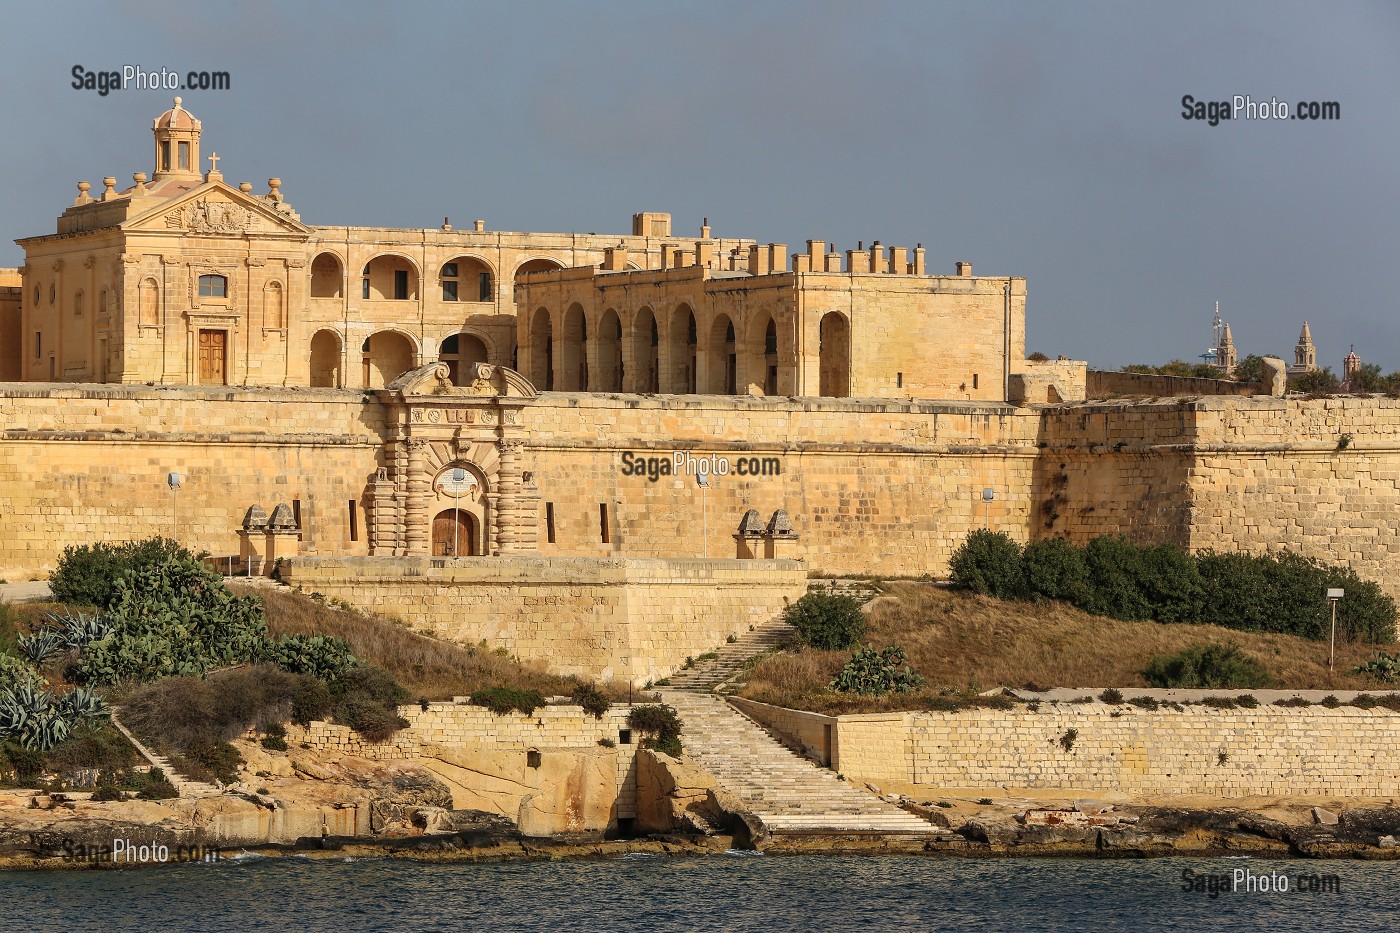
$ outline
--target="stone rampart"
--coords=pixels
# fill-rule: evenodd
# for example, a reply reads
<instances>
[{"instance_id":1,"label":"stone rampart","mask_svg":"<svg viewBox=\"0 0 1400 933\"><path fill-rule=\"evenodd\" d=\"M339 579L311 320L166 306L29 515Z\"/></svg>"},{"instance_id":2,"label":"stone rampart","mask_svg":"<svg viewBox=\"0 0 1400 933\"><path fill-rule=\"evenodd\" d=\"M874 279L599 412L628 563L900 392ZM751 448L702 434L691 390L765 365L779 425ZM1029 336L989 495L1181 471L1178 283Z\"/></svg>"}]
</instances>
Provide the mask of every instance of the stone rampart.
<instances>
[{"instance_id":1,"label":"stone rampart","mask_svg":"<svg viewBox=\"0 0 1400 933\"><path fill-rule=\"evenodd\" d=\"M545 663L554 672L642 685L670 675L687 660L713 650L775 616L807 591L807 575L800 560L668 560L611 558L507 557L499 558L296 558L283 569L283 581L369 611L381 613L460 644L504 646L522 660Z\"/></svg>"},{"instance_id":2,"label":"stone rampart","mask_svg":"<svg viewBox=\"0 0 1400 933\"><path fill-rule=\"evenodd\" d=\"M833 725L831 767L852 779L947 788L1015 788L1112 790L1132 795L1392 797L1400 794L1400 772L1384 765L1400 755L1400 714L1384 709L1261 706L1251 710L1192 706L1176 710L1068 703L1042 704L1037 711L980 709L956 711L827 716L783 709L749 701L737 701L740 709L812 751L812 740Z\"/></svg>"}]
</instances>

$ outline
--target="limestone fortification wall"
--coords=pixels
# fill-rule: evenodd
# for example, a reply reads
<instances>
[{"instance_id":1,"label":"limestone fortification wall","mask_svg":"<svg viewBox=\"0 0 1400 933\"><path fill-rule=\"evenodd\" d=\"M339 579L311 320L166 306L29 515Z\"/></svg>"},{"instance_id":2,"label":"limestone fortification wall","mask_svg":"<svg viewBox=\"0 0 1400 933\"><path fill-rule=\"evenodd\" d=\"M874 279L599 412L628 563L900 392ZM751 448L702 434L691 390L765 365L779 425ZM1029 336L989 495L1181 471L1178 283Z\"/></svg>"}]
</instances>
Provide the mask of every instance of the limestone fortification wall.
<instances>
[{"instance_id":1,"label":"limestone fortification wall","mask_svg":"<svg viewBox=\"0 0 1400 933\"><path fill-rule=\"evenodd\" d=\"M672 560L545 557L502 557L498 558L294 559L282 572L287 583L390 616L458 643L505 646L522 660L544 662L555 673L643 684L667 677L691 658L712 651L772 618L807 591L807 575L801 562L789 560Z\"/></svg>"},{"instance_id":2,"label":"limestone fortification wall","mask_svg":"<svg viewBox=\"0 0 1400 933\"><path fill-rule=\"evenodd\" d=\"M631 738L627 720L629 708L615 706L597 718L575 705L548 705L528 716L515 712L497 715L484 707L455 702L431 703L426 711L417 704L400 706L400 715L411 724L386 742L366 742L348 727L317 721L306 727L288 726L287 742L294 748L304 744L321 752L382 760L426 759L443 763L436 768L453 784L456 794L477 795L476 807L518 818L520 798L547 788L551 771L549 758L558 759L566 768L575 769L578 755L606 758L616 777L612 789L616 817L625 818L636 816L636 780L633 762L640 737ZM541 753L537 766L531 766L529 751ZM614 742L614 748L604 750L599 740Z\"/></svg>"},{"instance_id":3,"label":"limestone fortification wall","mask_svg":"<svg viewBox=\"0 0 1400 933\"><path fill-rule=\"evenodd\" d=\"M1400 574L1391 558L1400 548L1400 514L1391 507L1400 478L1400 401L1382 398L1276 399L1263 397L1100 401L1034 409L994 405L881 400L611 395L548 393L522 410L520 462L539 486L538 545L543 556L690 558L733 556L732 533L745 509L787 509L801 538L796 550L811 570L832 573L944 574L952 551L971 530L986 525L1025 540L1054 535L1083 540L1098 533L1173 541L1195 548L1290 548L1330 560L1344 560L1400 593ZM248 506L300 503L302 555L368 555L370 486L385 457L385 412L377 400L355 391L8 384L0 390L0 575L13 579L48 571L65 545L171 534L173 505L182 542L216 556L239 553L238 527ZM646 458L670 467L674 451L760 466L759 475L720 475L703 494L690 473L647 476ZM171 469L185 478L174 504L164 478Z\"/></svg>"},{"instance_id":4,"label":"limestone fortification wall","mask_svg":"<svg viewBox=\"0 0 1400 933\"><path fill-rule=\"evenodd\" d=\"M1143 396L1166 397L1199 396L1252 396L1262 391L1256 383L1216 379L1122 372L1088 370L1085 392L1089 398L1104 398L1116 396Z\"/></svg>"},{"instance_id":5,"label":"limestone fortification wall","mask_svg":"<svg viewBox=\"0 0 1400 933\"><path fill-rule=\"evenodd\" d=\"M1137 795L1392 797L1400 793L1400 771L1387 765L1400 755L1400 714L1383 709L1261 707L1251 710L1224 710L1205 707L1152 711L1099 704L1042 704L1039 711L976 709L954 712L821 716L743 701L740 709L816 751L810 740L834 724L832 767L852 779L943 788L1018 788L1114 790ZM1070 749L1061 745L1070 730L1075 730Z\"/></svg>"}]
</instances>

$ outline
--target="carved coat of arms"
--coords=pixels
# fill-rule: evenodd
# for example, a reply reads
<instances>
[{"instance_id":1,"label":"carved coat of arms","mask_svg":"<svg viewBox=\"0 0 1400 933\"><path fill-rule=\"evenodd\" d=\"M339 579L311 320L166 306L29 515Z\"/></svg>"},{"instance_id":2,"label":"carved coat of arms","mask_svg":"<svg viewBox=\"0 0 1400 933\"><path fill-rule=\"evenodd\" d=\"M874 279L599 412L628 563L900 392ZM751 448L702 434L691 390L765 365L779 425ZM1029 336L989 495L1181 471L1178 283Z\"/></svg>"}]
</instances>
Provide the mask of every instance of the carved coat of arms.
<instances>
[{"instance_id":1,"label":"carved coat of arms","mask_svg":"<svg viewBox=\"0 0 1400 933\"><path fill-rule=\"evenodd\" d=\"M249 229L254 222L250 210L231 203L204 199L169 212L165 217L167 227L173 229L186 228L190 233L203 234L239 234Z\"/></svg>"}]
</instances>

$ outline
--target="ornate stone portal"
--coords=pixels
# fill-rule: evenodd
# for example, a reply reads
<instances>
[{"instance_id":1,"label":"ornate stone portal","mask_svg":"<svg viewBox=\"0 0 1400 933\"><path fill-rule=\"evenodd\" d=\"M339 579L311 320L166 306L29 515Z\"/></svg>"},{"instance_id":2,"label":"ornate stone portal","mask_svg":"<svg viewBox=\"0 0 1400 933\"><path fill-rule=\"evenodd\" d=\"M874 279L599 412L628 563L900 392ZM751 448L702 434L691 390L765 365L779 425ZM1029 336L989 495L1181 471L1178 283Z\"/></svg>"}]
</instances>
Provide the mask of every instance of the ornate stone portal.
<instances>
[{"instance_id":1,"label":"ornate stone portal","mask_svg":"<svg viewBox=\"0 0 1400 933\"><path fill-rule=\"evenodd\" d=\"M388 415L384 460L370 486L369 549L374 556L496 556L537 551L539 491L522 456L524 437L523 410L537 398L535 389L523 376L505 367L471 363L467 385L453 385L448 364L435 362L404 373L377 393ZM465 470L465 480L453 482L452 470Z\"/></svg>"}]
</instances>

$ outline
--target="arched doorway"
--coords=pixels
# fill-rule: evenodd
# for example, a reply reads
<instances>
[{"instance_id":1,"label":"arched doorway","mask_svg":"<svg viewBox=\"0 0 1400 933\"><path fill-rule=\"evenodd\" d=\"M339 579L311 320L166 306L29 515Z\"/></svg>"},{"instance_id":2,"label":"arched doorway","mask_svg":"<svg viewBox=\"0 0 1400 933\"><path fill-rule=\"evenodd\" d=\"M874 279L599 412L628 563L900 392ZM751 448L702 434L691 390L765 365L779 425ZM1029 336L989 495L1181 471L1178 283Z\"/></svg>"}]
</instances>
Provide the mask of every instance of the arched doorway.
<instances>
[{"instance_id":1,"label":"arched doorway","mask_svg":"<svg viewBox=\"0 0 1400 933\"><path fill-rule=\"evenodd\" d=\"M597 344L596 355L598 373L592 391L617 392L623 390L624 368L622 349L622 327L619 315L612 309L608 309L603 315L595 336Z\"/></svg>"},{"instance_id":2,"label":"arched doorway","mask_svg":"<svg viewBox=\"0 0 1400 933\"><path fill-rule=\"evenodd\" d=\"M432 556L439 557L478 556L480 552L478 532L479 527L476 516L464 509L448 508L435 515L432 525Z\"/></svg>"},{"instance_id":3,"label":"arched doorway","mask_svg":"<svg viewBox=\"0 0 1400 933\"><path fill-rule=\"evenodd\" d=\"M551 319L548 309L541 307L536 310L531 321L529 333L530 362L530 371L527 376L536 387L548 391L554 390L554 348Z\"/></svg>"},{"instance_id":4,"label":"arched doorway","mask_svg":"<svg viewBox=\"0 0 1400 933\"><path fill-rule=\"evenodd\" d=\"M779 336L776 321L771 314L763 313L751 322L744 348L742 369L746 383L759 386L765 395L776 395L779 391Z\"/></svg>"},{"instance_id":5,"label":"arched doorway","mask_svg":"<svg viewBox=\"0 0 1400 933\"><path fill-rule=\"evenodd\" d=\"M679 394L694 394L698 391L697 378L697 328L695 315L688 305L680 304L671 315L668 339L669 357L669 379L666 391Z\"/></svg>"},{"instance_id":6,"label":"arched doorway","mask_svg":"<svg viewBox=\"0 0 1400 933\"><path fill-rule=\"evenodd\" d=\"M321 253L316 256L311 265L311 298L343 298L343 275L341 263L337 256L331 253Z\"/></svg>"},{"instance_id":7,"label":"arched doorway","mask_svg":"<svg viewBox=\"0 0 1400 933\"><path fill-rule=\"evenodd\" d=\"M707 370L708 376L707 394L721 394L734 395L738 394L737 376L736 338L734 324L728 316L721 313L715 317L710 329Z\"/></svg>"},{"instance_id":8,"label":"arched doorway","mask_svg":"<svg viewBox=\"0 0 1400 933\"><path fill-rule=\"evenodd\" d=\"M660 384L658 363L659 343L659 333L655 316L650 308L643 308L635 316L632 323L632 358L634 362L633 385L624 389L636 392L655 393L660 391Z\"/></svg>"},{"instance_id":9,"label":"arched doorway","mask_svg":"<svg viewBox=\"0 0 1400 933\"><path fill-rule=\"evenodd\" d=\"M362 349L363 388L382 388L399 375L413 368L414 348L412 341L404 335L393 331L381 331L373 334L365 340Z\"/></svg>"},{"instance_id":10,"label":"arched doorway","mask_svg":"<svg viewBox=\"0 0 1400 933\"><path fill-rule=\"evenodd\" d=\"M587 339L587 328L586 319L581 305L575 303L569 307L564 317L558 359L560 369L555 382L560 391L589 391L589 377L585 347Z\"/></svg>"},{"instance_id":11,"label":"arched doorway","mask_svg":"<svg viewBox=\"0 0 1400 933\"><path fill-rule=\"evenodd\" d=\"M819 322L820 396L845 397L850 394L849 377L849 361L850 349L849 326L844 316L836 312L829 312Z\"/></svg>"},{"instance_id":12,"label":"arched doorway","mask_svg":"<svg viewBox=\"0 0 1400 933\"><path fill-rule=\"evenodd\" d=\"M447 363L452 384L460 386L465 384L471 363L489 363L489 354L485 343L479 338L470 334L461 333L450 335L442 341L439 357L440 361Z\"/></svg>"},{"instance_id":13,"label":"arched doorway","mask_svg":"<svg viewBox=\"0 0 1400 933\"><path fill-rule=\"evenodd\" d=\"M310 387L340 388L341 342L338 334L329 330L321 330L316 332L311 341L310 350Z\"/></svg>"}]
</instances>

